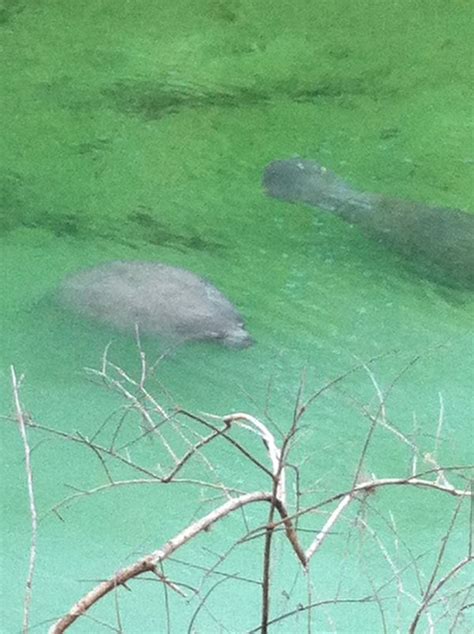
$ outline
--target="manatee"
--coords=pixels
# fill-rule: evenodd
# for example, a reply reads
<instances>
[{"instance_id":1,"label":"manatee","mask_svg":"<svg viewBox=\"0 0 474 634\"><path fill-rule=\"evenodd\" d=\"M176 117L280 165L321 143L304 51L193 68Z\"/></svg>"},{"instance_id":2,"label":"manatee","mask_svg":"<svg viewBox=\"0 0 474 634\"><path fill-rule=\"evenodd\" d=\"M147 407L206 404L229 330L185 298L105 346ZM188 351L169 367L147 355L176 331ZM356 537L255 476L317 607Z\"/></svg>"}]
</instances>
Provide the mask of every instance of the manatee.
<instances>
[{"instance_id":1,"label":"manatee","mask_svg":"<svg viewBox=\"0 0 474 634\"><path fill-rule=\"evenodd\" d=\"M74 274L64 279L58 290L57 299L62 306L84 317L93 319L123 331L134 332L137 325L141 334L160 335L176 341L195 340L215 340L227 346L243 348L251 345L252 339L245 329L243 318L228 299L208 281L187 270L155 262L127 261L112 261Z\"/></svg>"},{"instance_id":2,"label":"manatee","mask_svg":"<svg viewBox=\"0 0 474 634\"><path fill-rule=\"evenodd\" d=\"M422 265L422 273L428 277L452 285L474 290L474 214L457 209L430 207L425 204L392 198L379 194L359 191L332 171L312 160L294 159L274 161L266 167L263 178L263 185L268 195L289 202L304 203L333 213L348 222L360 228L365 235L397 251L406 258Z\"/></svg>"}]
</instances>

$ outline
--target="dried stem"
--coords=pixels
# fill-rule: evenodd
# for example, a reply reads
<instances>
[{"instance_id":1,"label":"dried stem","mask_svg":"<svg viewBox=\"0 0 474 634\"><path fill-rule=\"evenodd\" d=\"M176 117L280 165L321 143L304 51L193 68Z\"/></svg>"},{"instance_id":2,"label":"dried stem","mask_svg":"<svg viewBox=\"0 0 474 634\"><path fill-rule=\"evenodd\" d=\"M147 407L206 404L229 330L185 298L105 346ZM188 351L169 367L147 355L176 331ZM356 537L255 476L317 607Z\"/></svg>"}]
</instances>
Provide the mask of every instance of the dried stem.
<instances>
[{"instance_id":1,"label":"dried stem","mask_svg":"<svg viewBox=\"0 0 474 634\"><path fill-rule=\"evenodd\" d=\"M213 524L239 508L248 504L262 501L271 502L272 494L263 492L256 492L232 499L186 528L169 541L161 548L121 570L109 579L99 584L76 603L67 614L54 624L49 630L49 634L61 634L93 605L117 587L126 584L132 579L147 572L152 572L156 573L156 569L159 564L200 533L206 531Z\"/></svg>"},{"instance_id":2,"label":"dried stem","mask_svg":"<svg viewBox=\"0 0 474 634\"><path fill-rule=\"evenodd\" d=\"M442 577L438 583L433 586L430 592L426 594L421 605L416 614L408 630L409 634L414 634L418 625L420 619L423 614L434 597L440 589L466 566L474 560L474 556L468 556L456 564L446 575Z\"/></svg>"},{"instance_id":3,"label":"dried stem","mask_svg":"<svg viewBox=\"0 0 474 634\"><path fill-rule=\"evenodd\" d=\"M333 527L340 517L346 508L351 502L354 496L350 493L344 496L335 510L330 516L322 529L315 538L310 546L305 553L305 558L308 563L309 561L322 544L328 535L330 534Z\"/></svg>"},{"instance_id":4,"label":"dried stem","mask_svg":"<svg viewBox=\"0 0 474 634\"><path fill-rule=\"evenodd\" d=\"M23 632L26 634L29 630L29 626L32 597L33 580L36 562L37 542L37 535L38 519L35 500L31 459L31 451L28 440L26 429L28 425L27 419L22 407L20 397L20 391L22 376L18 379L15 371L14 366L10 366L11 378L16 418L19 428L23 444L25 457L25 465L31 520L31 541L28 574L26 584L24 603L23 624Z\"/></svg>"}]
</instances>

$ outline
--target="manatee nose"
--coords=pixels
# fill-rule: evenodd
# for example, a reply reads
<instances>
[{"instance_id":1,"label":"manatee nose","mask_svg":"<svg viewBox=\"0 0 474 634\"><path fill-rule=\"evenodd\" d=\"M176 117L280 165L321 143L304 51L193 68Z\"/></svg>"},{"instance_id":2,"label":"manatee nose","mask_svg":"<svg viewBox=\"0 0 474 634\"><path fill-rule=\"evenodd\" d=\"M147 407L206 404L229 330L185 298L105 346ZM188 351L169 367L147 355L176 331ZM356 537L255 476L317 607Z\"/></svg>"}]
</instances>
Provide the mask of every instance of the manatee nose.
<instances>
[{"instance_id":1,"label":"manatee nose","mask_svg":"<svg viewBox=\"0 0 474 634\"><path fill-rule=\"evenodd\" d=\"M262 183L268 195L281 199L293 201L299 197L301 187L300 181L305 172L304 165L300 160L288 160L274 161L267 166L264 172Z\"/></svg>"},{"instance_id":2,"label":"manatee nose","mask_svg":"<svg viewBox=\"0 0 474 634\"><path fill-rule=\"evenodd\" d=\"M223 343L227 346L233 348L246 348L251 346L255 344L255 340L246 332L239 332L239 333L227 336L223 339Z\"/></svg>"},{"instance_id":3,"label":"manatee nose","mask_svg":"<svg viewBox=\"0 0 474 634\"><path fill-rule=\"evenodd\" d=\"M255 344L256 342L256 340L252 337L249 335L241 342L240 347L245 348L249 347Z\"/></svg>"}]
</instances>

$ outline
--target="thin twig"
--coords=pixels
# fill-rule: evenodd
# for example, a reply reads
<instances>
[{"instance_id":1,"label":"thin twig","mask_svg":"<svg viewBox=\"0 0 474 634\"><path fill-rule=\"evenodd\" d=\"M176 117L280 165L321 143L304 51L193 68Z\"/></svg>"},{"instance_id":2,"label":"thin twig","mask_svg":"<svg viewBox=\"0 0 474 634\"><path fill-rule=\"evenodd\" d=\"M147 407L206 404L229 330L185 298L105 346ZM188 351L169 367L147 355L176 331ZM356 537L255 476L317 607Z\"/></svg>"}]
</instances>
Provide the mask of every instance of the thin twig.
<instances>
[{"instance_id":1,"label":"thin twig","mask_svg":"<svg viewBox=\"0 0 474 634\"><path fill-rule=\"evenodd\" d=\"M41 522L45 517L51 513L58 513L59 509L68 505L75 500L84 497L88 497L101 492L126 486L147 485L159 485L163 484L162 480L156 479L137 478L129 480L117 480L86 490L79 490L75 493L62 500L39 518ZM224 491L223 485L215 485L211 483L204 482L179 480L174 480L170 483L177 484L189 484L203 486L210 488L239 495L243 495L244 491L227 487Z\"/></svg>"},{"instance_id":2,"label":"thin twig","mask_svg":"<svg viewBox=\"0 0 474 634\"><path fill-rule=\"evenodd\" d=\"M235 542L228 550L226 554L219 556L219 560L210 568L178 559L170 556L169 561L202 571L206 573L205 577L206 577L212 574L218 576L231 577L239 581L260 586L261 582L256 580L243 577L239 575L231 574L215 570L227 557L230 552L237 546L238 546L241 540L239 542ZM199 593L200 588L194 592Z\"/></svg>"},{"instance_id":3,"label":"thin twig","mask_svg":"<svg viewBox=\"0 0 474 634\"><path fill-rule=\"evenodd\" d=\"M116 587L114 591L114 598L116 615L117 625L117 631L120 633L124 632L123 631L122 622L120 612L119 593L119 589Z\"/></svg>"},{"instance_id":4,"label":"thin twig","mask_svg":"<svg viewBox=\"0 0 474 634\"><path fill-rule=\"evenodd\" d=\"M473 590L474 586L472 584L466 589L464 589L464 596L461 602L459 609L457 610L452 623L449 630L449 634L453 634L456 630L457 624L459 620L462 616L463 609L468 605L467 601Z\"/></svg>"},{"instance_id":5,"label":"thin twig","mask_svg":"<svg viewBox=\"0 0 474 634\"><path fill-rule=\"evenodd\" d=\"M187 632L191 634L196 631L193 628L194 623L198 616L200 611L204 607L207 600L217 587L224 583L233 578L232 576L228 576L230 577L225 577L215 582L212 586L207 592L202 599L198 605L190 621Z\"/></svg>"},{"instance_id":6,"label":"thin twig","mask_svg":"<svg viewBox=\"0 0 474 634\"><path fill-rule=\"evenodd\" d=\"M198 534L206 530L213 524L244 505L262 501L271 502L273 497L270 493L262 492L255 492L232 499L191 525L187 527L177 535L171 539L161 548L121 570L111 578L99 584L84 596L71 608L69 612L55 623L49 630L50 634L61 634L93 605L118 586L123 585L132 579L147 572L154 572L159 564L192 539Z\"/></svg>"},{"instance_id":7,"label":"thin twig","mask_svg":"<svg viewBox=\"0 0 474 634\"><path fill-rule=\"evenodd\" d=\"M471 556L473 553L473 544L474 522L474 479L472 479L470 483L471 498L470 499L469 523L468 548L468 556Z\"/></svg>"},{"instance_id":8,"label":"thin twig","mask_svg":"<svg viewBox=\"0 0 474 634\"><path fill-rule=\"evenodd\" d=\"M345 522L346 511L354 500L360 502L379 488L390 486L410 486L433 489L459 498L472 497L473 493L453 486L446 478L445 473L455 473L454 484L468 475L457 471L467 471L471 466L440 467L437 461L437 454L444 416L444 404L440 399L440 412L433 456L425 454L424 459L434 468L402 478L368 478L361 482L360 476L372 436L378 424L384 427L412 449L417 459L420 454L414 442L387 420L386 400L400 376L420 358L415 356L383 393L369 367L363 363L331 381L304 400L305 376L301 378L290 428L279 445L268 426L249 414L240 412L221 417L195 414L174 406L167 411L146 388L150 373L137 330L137 344L140 356L140 377L136 380L121 368L108 360L108 347L104 352L101 369L88 371L107 387L118 393L128 405L110 446L105 440L99 444L95 441L107 425L103 423L90 439L80 434L68 434L37 425L23 415L23 432L29 426L84 445L94 453L100 461L108 482L89 490L75 489L75 493L56 505L55 512L73 500L102 491L132 484L148 484L185 483L214 489L230 498L205 516L191 523L164 546L123 569L107 580L102 580L49 630L53 634L63 632L81 616L89 617L88 609L113 590L117 602L118 588L148 572L154 573L164 584L168 627L170 631L168 589L182 593L178 585L171 582L159 571L163 561L216 522L237 510L242 511L247 504L264 501L270 504L267 520L263 526L247 532L245 537L234 542L226 554L211 568L202 568L206 572L204 580L212 574L224 575L203 598L199 589L192 588L202 599L189 624L190 631L198 615L211 592L226 580L240 580L240 576L215 572L235 547L244 542L264 537L262 579L254 582L262 587L262 607L259 631L266 633L271 625L302 611L308 614L307 629L311 630L312 608L325 605L376 602L384 630L389 629L385 621L383 588L396 579L399 592L417 601L418 611L414 621L418 621L423 613L432 631L437 622L428 612L428 607L444 584L472 559L472 547L469 541L469 556L436 583L445 548L460 507L456 511L421 603L403 588L401 572L375 531L370 530L393 574L393 578L378 588L371 582L373 594L358 598L340 598L340 590L329 600L314 602L310 593L306 605L274 619L270 619L270 603L273 539L276 533L284 531L310 583L309 562L340 521ZM363 412L371 420L371 428L362 451L352 487L308 508L301 508L301 491L300 474L296 466L296 512L290 515L286 506L286 494L285 479L289 453L293 446L301 419L318 396L361 367L368 373L378 398L378 411L373 414L364 407ZM220 436L243 455L247 463L258 467L272 482L271 492L242 493L217 482L217 473L202 449ZM154 467L153 471L130 457L128 449L151 433L160 440L167 453L166 465ZM323 525L304 552L299 538L304 529L298 530L298 519L329 504L336 504ZM231 437L232 428L235 424L258 435L264 442L270 462L270 468L253 455L253 447L249 450ZM129 410L134 410L141 419L143 433L116 449L115 444ZM175 478L178 472L196 456L212 474L211 482ZM111 458L138 472L135 480L114 481ZM19 386L12 367L12 381L19 406ZM196 422L208 430L201 435L202 427L195 431ZM117 603L117 624L121 630L120 615ZM202 503L216 505L216 497ZM209 422L214 418L219 418L220 424Z\"/></svg>"},{"instance_id":9,"label":"thin twig","mask_svg":"<svg viewBox=\"0 0 474 634\"><path fill-rule=\"evenodd\" d=\"M442 563L447 546L452 533L463 502L462 496L459 500L453 513L447 530L441 541L441 546L429 581L425 593L425 597L429 596L430 594L439 569Z\"/></svg>"},{"instance_id":10,"label":"thin twig","mask_svg":"<svg viewBox=\"0 0 474 634\"><path fill-rule=\"evenodd\" d=\"M13 364L10 368L16 417L19 427L24 449L25 459L25 465L31 520L31 540L30 549L29 566L24 599L23 626L23 632L26 634L29 630L29 626L32 597L33 579L35 570L37 546L37 535L38 521L33 484L33 477L31 461L31 453L26 430L28 423L20 401L20 391L22 376L18 379Z\"/></svg>"},{"instance_id":11,"label":"thin twig","mask_svg":"<svg viewBox=\"0 0 474 634\"><path fill-rule=\"evenodd\" d=\"M398 478L375 479L359 483L351 489L336 494L316 504L301 510L288 516L284 520L280 520L276 525L282 524L287 520L292 521L299 517L315 511L333 502L335 502L349 495L355 496L357 493L372 492L376 489L391 486L412 486L422 488L431 488L451 495L457 497L473 497L474 493L469 492L450 486L442 485L434 481L423 479L423 476L431 475L440 471L457 471L474 469L474 465L464 465L462 466L445 467L434 469L430 469L408 477ZM256 532L262 530L262 526L253 530Z\"/></svg>"},{"instance_id":12,"label":"thin twig","mask_svg":"<svg viewBox=\"0 0 474 634\"><path fill-rule=\"evenodd\" d=\"M282 453L277 445L273 435L266 426L253 416L243 413L236 413L226 416L222 419L226 425L230 425L235 422L239 423L241 427L252 431L261 437L268 452L272 467L273 476L278 479L278 484L276 490L276 496L284 505L286 502L285 477L284 471L281 467ZM241 421L247 421L250 425L241 424Z\"/></svg>"},{"instance_id":13,"label":"thin twig","mask_svg":"<svg viewBox=\"0 0 474 634\"><path fill-rule=\"evenodd\" d=\"M358 598L331 599L318 601L305 606L299 606L295 609L269 621L267 625L272 625L300 613L316 607L320 607L326 605L362 604L371 602L375 602L375 598L370 595ZM262 631L262 627L260 626L250 630L248 634L255 634Z\"/></svg>"},{"instance_id":14,"label":"thin twig","mask_svg":"<svg viewBox=\"0 0 474 634\"><path fill-rule=\"evenodd\" d=\"M335 510L330 516L322 529L315 538L312 543L306 551L305 554L306 561L309 561L322 544L326 538L331 532L332 528L346 508L351 502L354 496L349 494L344 496Z\"/></svg>"},{"instance_id":15,"label":"thin twig","mask_svg":"<svg viewBox=\"0 0 474 634\"><path fill-rule=\"evenodd\" d=\"M438 591L465 566L474 561L474 556L469 556L458 562L432 589L430 593L426 593L425 597L412 622L408 631L410 634L414 634L418 625L419 619L430 603Z\"/></svg>"},{"instance_id":16,"label":"thin twig","mask_svg":"<svg viewBox=\"0 0 474 634\"><path fill-rule=\"evenodd\" d=\"M271 477L273 477L272 471L265 466L240 444L228 435L224 433L223 438L241 452L246 458ZM203 418L183 409L178 411L187 417L200 423L209 429L210 429L216 432L220 430Z\"/></svg>"}]
</instances>

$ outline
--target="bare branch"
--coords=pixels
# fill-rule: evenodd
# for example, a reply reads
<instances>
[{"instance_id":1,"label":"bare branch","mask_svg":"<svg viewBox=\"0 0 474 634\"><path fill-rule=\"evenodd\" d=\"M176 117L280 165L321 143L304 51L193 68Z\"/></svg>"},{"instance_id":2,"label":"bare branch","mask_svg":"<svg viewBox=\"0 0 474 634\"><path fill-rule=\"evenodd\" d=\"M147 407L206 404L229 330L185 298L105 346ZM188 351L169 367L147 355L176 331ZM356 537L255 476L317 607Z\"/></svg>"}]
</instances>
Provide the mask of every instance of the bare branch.
<instances>
[{"instance_id":1,"label":"bare branch","mask_svg":"<svg viewBox=\"0 0 474 634\"><path fill-rule=\"evenodd\" d=\"M375 416L371 419L372 423L370 427L360 455L353 482L354 486L358 482L364 463L369 446L379 421L379 417L382 420L383 426L387 427L386 404L386 399L400 378L405 373L419 360L420 356L417 355L402 369L389 386L384 395L374 374L367 364L360 363L368 375L375 389L379 402L379 407Z\"/></svg>"},{"instance_id":2,"label":"bare branch","mask_svg":"<svg viewBox=\"0 0 474 634\"><path fill-rule=\"evenodd\" d=\"M164 586L168 587L181 596L186 598L187 596L185 592L181 590L179 586L175 583L169 580L164 574L162 570L162 566L160 562L161 571L159 571L155 568L153 572L157 577L164 585Z\"/></svg>"},{"instance_id":3,"label":"bare branch","mask_svg":"<svg viewBox=\"0 0 474 634\"><path fill-rule=\"evenodd\" d=\"M463 568L473 561L474 561L474 556L470 555L459 562L432 588L430 592L425 595L424 599L413 620L408 630L409 634L414 634L418 625L421 616L439 590Z\"/></svg>"},{"instance_id":4,"label":"bare branch","mask_svg":"<svg viewBox=\"0 0 474 634\"><path fill-rule=\"evenodd\" d=\"M249 460L260 469L266 473L271 477L273 477L272 471L270 470L258 460L248 451L239 443L232 438L228 435L221 436L242 453ZM179 411L184 415L200 423L206 427L215 431L219 431L216 427L201 417L196 415L189 411L180 409Z\"/></svg>"},{"instance_id":5,"label":"bare branch","mask_svg":"<svg viewBox=\"0 0 474 634\"><path fill-rule=\"evenodd\" d=\"M29 566L25 592L23 619L23 632L26 634L29 630L30 612L31 608L33 580L36 562L38 520L34 493L32 467L31 462L31 453L26 430L28 423L21 404L20 395L20 391L22 376L18 379L13 364L10 368L16 418L22 439L25 457L25 465L31 520L31 538Z\"/></svg>"},{"instance_id":6,"label":"bare branch","mask_svg":"<svg viewBox=\"0 0 474 634\"><path fill-rule=\"evenodd\" d=\"M114 598L116 614L117 626L117 632L122 633L123 631L120 610L119 593L118 588L115 588L114 593Z\"/></svg>"},{"instance_id":7,"label":"bare branch","mask_svg":"<svg viewBox=\"0 0 474 634\"><path fill-rule=\"evenodd\" d=\"M330 534L333 527L349 504L350 504L354 497L352 494L344 496L335 510L326 522L323 528L315 538L310 546L305 553L305 560L308 562L322 544L327 536Z\"/></svg>"},{"instance_id":8,"label":"bare branch","mask_svg":"<svg viewBox=\"0 0 474 634\"><path fill-rule=\"evenodd\" d=\"M470 483L470 490L471 494L469 516L469 525L468 546L468 556L471 556L473 553L473 544L474 522L474 478Z\"/></svg>"},{"instance_id":9,"label":"bare branch","mask_svg":"<svg viewBox=\"0 0 474 634\"><path fill-rule=\"evenodd\" d=\"M41 522L49 513L57 513L61 508L66 507L72 502L83 497L88 497L95 494L112 489L129 486L144 485L160 485L164 482L159 479L136 478L129 480L117 480L86 490L80 490L64 499L59 502L43 515L39 518ZM201 482L194 480L172 480L171 483L178 484L188 484L197 485L210 488L224 492L228 492L243 496L243 491L236 489L224 487L223 485L216 485L206 482Z\"/></svg>"},{"instance_id":10,"label":"bare branch","mask_svg":"<svg viewBox=\"0 0 474 634\"><path fill-rule=\"evenodd\" d=\"M452 623L449 630L449 634L453 634L456 630L457 624L462 616L463 611L469 604L467 603L468 599L472 592L474 588L474 584L470 584L468 588L464 590L464 595L459 608L456 612Z\"/></svg>"},{"instance_id":11,"label":"bare branch","mask_svg":"<svg viewBox=\"0 0 474 634\"><path fill-rule=\"evenodd\" d=\"M192 446L177 463L173 469L162 480L163 482L167 482L171 481L174 477L184 466L189 460L193 456L203 447L211 442L215 439L220 436L228 430L227 426L221 429L218 429Z\"/></svg>"},{"instance_id":12,"label":"bare branch","mask_svg":"<svg viewBox=\"0 0 474 634\"><path fill-rule=\"evenodd\" d=\"M274 436L264 424L254 417L244 413L235 413L230 415L225 416L223 420L228 425L234 422L238 422L242 428L248 429L261 437L268 452L272 467L273 476L277 479L276 496L284 506L286 503L285 477L284 469L281 468L282 453L276 443ZM249 425L242 424L240 421L247 421Z\"/></svg>"},{"instance_id":13,"label":"bare branch","mask_svg":"<svg viewBox=\"0 0 474 634\"><path fill-rule=\"evenodd\" d=\"M451 536L458 516L463 502L462 496L459 500L453 513L446 533L442 539L441 546L439 550L438 556L425 592L425 596L429 596L436 577L439 569L443 560L444 556L449 540Z\"/></svg>"},{"instance_id":14,"label":"bare branch","mask_svg":"<svg viewBox=\"0 0 474 634\"><path fill-rule=\"evenodd\" d=\"M317 607L321 607L327 605L361 604L369 603L376 601L375 597L369 595L359 598L353 598L331 599L318 601L308 605L303 606L301 605L293 610L268 621L268 625L273 625L297 614L311 609ZM250 630L248 634L257 634L258 632L262 632L262 627L259 626L251 630Z\"/></svg>"},{"instance_id":15,"label":"bare branch","mask_svg":"<svg viewBox=\"0 0 474 634\"><path fill-rule=\"evenodd\" d=\"M336 494L319 503L301 510L285 518L290 521L319 509L326 505L339 500L349 495L354 495L358 493L371 493L376 489L388 486L413 486L419 488L431 488L451 495L457 497L473 497L474 493L451 486L442 485L434 481L424 479L421 477L435 473L442 469L443 471L456 470L456 471L474 469L474 466L466 465L460 466L446 467L435 469L431 469L412 476L401 478L393 478L375 479L359 483L351 489ZM284 523L282 519L278 524ZM257 531L262 529L254 529Z\"/></svg>"},{"instance_id":16,"label":"bare branch","mask_svg":"<svg viewBox=\"0 0 474 634\"><path fill-rule=\"evenodd\" d=\"M209 597L221 584L226 582L233 578L232 576L227 576L215 582L212 586L204 596L196 609L190 621L188 628L188 634L192 634L194 632L193 627L194 623Z\"/></svg>"},{"instance_id":17,"label":"bare branch","mask_svg":"<svg viewBox=\"0 0 474 634\"><path fill-rule=\"evenodd\" d=\"M63 632L80 617L91 618L89 609L109 594L113 594L116 610L115 631L122 631L119 590L133 580L163 583L167 629L171 631L170 590L186 597L191 589L195 609L188 627L191 632L202 609L224 630L207 605L208 597L225 581L241 580L260 585L262 593L260 626L254 630L266 634L272 625L303 611L308 633L314 628L313 613L317 607L350 604L375 603L384 632L392 627L385 601L397 599L400 608L398 632L403 628L400 596L408 597L417 611L412 623L414 633L421 617L427 619L429 632L457 608L456 621L462 618L469 595L459 582L451 594L440 592L444 585L472 560L472 536L469 541L468 556L439 580L439 574L448 540L453 531L462 500L470 498L473 516L473 491L463 487L473 466L441 466L438 454L444 421L444 403L440 395L440 408L433 452L421 454L414 435L406 435L389 420L386 400L399 379L420 357L413 358L387 388L382 389L371 369L362 362L305 398L305 372L300 382L289 429L284 436L272 433L277 425L268 425L249 413L236 412L223 416L195 413L175 405L166 390L158 383L159 401L149 390L148 381L159 381L151 372L137 330L136 334L140 365L137 379L109 360L107 346L99 370L88 369L89 375L117 394L124 404L111 424L108 417L89 438L79 432L67 433L34 423L22 413L19 395L20 382L11 368L17 422L21 424L28 472L31 477L30 449L26 435L28 427L86 447L99 461L104 474L96 487L86 488L74 483L73 493L55 505L52 511L59 515L60 508L88 496L126 486L148 484L188 484L201 489L184 528L161 547L120 570L109 578L91 582L94 587L51 627L50 634ZM350 488L345 491L335 488L333 496L314 484L323 479L321 474L310 474L312 490L303 490L306 473L304 457L296 467L288 460L299 436L299 425L310 405L325 391L338 385L347 376L360 368L368 374L377 398L375 409L353 400L370 424ZM389 543L367 523L366 514L373 507L378 514L377 505L368 504L368 496L387 486L431 489L458 498L459 502L440 550L426 590L420 598L411 593L411 587L402 576L405 569L414 569L419 585L421 576L417 563L421 556L414 556L398 531L394 518L390 523L379 513L395 538L394 556ZM344 589L348 576L343 569L335 592L324 601L310 576L310 563L330 535L349 535L342 558L347 571L356 528L364 546L369 532L389 567L382 583L376 583L369 570L365 571L373 592L362 597L347 596ZM246 535L232 542L212 566L185 565L203 571L201 584L171 582L163 571L163 562L211 526L235 511L242 513ZM290 545L307 580L308 594L305 604L273 619L270 610L273 576L280 572L275 563L275 541L277 532L286 537L281 546ZM410 477L391 477L361 476L373 435L379 426L390 432L398 442L408 446L413 468ZM244 461L244 474L254 467L258 467L265 491L239 491L222 481L211 459L210 445L221 438L240 454ZM263 556L263 567L260 579L254 580L216 570L238 546L252 540ZM256 501L269 503L266 521L255 529L251 523L252 513L243 509ZM234 426L256 435L264 444L267 453L261 459L252 442L234 440ZM325 519L316 527L300 518L316 512ZM34 561L30 556L29 601L25 610L27 631ZM411 556L407 567L398 556L401 543ZM133 469L135 478L115 480L115 473L129 475L124 468ZM147 437L157 440L140 454L140 442ZM338 631L335 621L326 607L329 629ZM33 525L32 552L36 551L36 510ZM346 512L354 501L358 502L356 518ZM221 575L220 579L204 592L211 575ZM414 472L422 459L430 466L424 472ZM319 496L304 508L301 502L310 494ZM396 597L386 597L386 588L396 590ZM128 425L132 421L139 424L138 434ZM196 479L178 477L183 473L197 475ZM309 533L309 547L299 541ZM30 505L35 504L29 479ZM202 493L204 489L218 491L211 496ZM203 507L210 508L214 509L200 517ZM294 589L301 575L299 571L295 576ZM147 461L141 462L137 455L144 455Z\"/></svg>"},{"instance_id":18,"label":"bare branch","mask_svg":"<svg viewBox=\"0 0 474 634\"><path fill-rule=\"evenodd\" d=\"M126 584L132 579L147 572L155 572L157 565L163 561L198 534L206 530L213 524L237 509L248 504L263 501L272 502L272 494L263 492L256 492L232 499L191 525L187 527L168 542L161 548L116 573L112 578L99 584L77 602L68 613L53 625L49 630L50 634L61 634L93 605L118 586Z\"/></svg>"}]
</instances>

